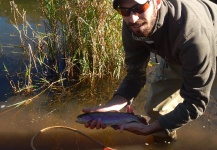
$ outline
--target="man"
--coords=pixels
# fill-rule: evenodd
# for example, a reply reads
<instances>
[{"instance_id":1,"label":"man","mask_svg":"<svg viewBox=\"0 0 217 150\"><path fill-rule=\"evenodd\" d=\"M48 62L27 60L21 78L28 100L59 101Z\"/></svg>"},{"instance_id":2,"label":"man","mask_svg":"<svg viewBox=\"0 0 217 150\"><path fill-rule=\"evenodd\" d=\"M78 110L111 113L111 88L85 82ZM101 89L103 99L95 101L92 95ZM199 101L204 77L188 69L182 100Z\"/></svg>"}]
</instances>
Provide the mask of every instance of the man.
<instances>
[{"instance_id":1,"label":"man","mask_svg":"<svg viewBox=\"0 0 217 150\"><path fill-rule=\"evenodd\" d=\"M151 84L150 89L145 106L145 110L151 119L149 125L138 123L132 123L121 125L119 130L124 130L142 135L147 135L162 131L167 133L168 137L174 138L175 132L180 127L201 116L205 110L210 98L210 93L216 100L217 98L216 58L217 54L217 5L208 0L113 0L113 7L122 15L123 19L122 37L125 53L125 61L127 68L127 74L123 81L111 100L103 106L99 106L91 108L84 108L83 112L93 112L118 111L128 104L128 112L133 112L129 106L145 84L146 80L146 69L150 56L150 51L161 56L160 63L157 68L155 73L155 77ZM100 119L90 123L85 126L98 129L105 128Z\"/></svg>"}]
</instances>

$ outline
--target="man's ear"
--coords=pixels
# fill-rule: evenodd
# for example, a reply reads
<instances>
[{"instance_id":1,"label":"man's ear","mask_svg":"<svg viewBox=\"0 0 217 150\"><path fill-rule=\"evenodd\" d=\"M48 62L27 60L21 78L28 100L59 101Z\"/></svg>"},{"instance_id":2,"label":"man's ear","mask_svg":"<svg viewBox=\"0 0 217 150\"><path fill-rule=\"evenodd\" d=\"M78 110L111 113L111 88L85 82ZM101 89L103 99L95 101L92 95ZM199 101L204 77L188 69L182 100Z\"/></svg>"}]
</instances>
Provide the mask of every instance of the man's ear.
<instances>
[{"instance_id":1,"label":"man's ear","mask_svg":"<svg viewBox=\"0 0 217 150\"><path fill-rule=\"evenodd\" d=\"M161 6L162 0L156 0L157 6L156 4L156 9L159 10Z\"/></svg>"}]
</instances>

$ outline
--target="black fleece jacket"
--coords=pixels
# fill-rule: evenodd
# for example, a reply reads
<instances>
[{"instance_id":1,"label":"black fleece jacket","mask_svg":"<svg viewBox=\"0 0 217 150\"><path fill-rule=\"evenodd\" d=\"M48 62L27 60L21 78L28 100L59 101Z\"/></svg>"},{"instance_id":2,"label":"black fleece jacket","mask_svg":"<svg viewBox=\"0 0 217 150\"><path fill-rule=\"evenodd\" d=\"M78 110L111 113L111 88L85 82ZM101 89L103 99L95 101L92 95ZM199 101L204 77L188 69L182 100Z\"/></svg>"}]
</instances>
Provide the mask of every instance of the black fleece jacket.
<instances>
[{"instance_id":1,"label":"black fleece jacket","mask_svg":"<svg viewBox=\"0 0 217 150\"><path fill-rule=\"evenodd\" d=\"M162 4L158 14L157 21L153 31L148 40L153 40L155 44L154 48L157 54L166 60L170 64L179 65L182 69L181 77L183 82L180 88L180 94L183 98L184 102L180 104L171 112L165 115L159 117L160 124L167 130L174 130L195 119L202 115L205 110L208 103L212 84L216 75L217 38L217 5L208 0L162 0ZM124 21L122 32L122 36L125 54L125 61L127 68L127 74L122 83L115 94L116 95L120 95L128 99L129 101L136 97L146 82L146 69L148 61L149 61L150 53L153 49L146 42L133 38L132 34Z\"/></svg>"}]
</instances>

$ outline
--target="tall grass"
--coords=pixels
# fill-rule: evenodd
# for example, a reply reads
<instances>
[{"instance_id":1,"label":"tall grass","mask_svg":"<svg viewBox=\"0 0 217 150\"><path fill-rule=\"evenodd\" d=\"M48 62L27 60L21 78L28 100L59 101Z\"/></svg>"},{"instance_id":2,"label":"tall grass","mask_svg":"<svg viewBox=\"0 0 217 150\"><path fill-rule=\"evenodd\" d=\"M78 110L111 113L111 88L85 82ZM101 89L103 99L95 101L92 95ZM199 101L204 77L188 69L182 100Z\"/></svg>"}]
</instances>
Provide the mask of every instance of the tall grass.
<instances>
[{"instance_id":1,"label":"tall grass","mask_svg":"<svg viewBox=\"0 0 217 150\"><path fill-rule=\"evenodd\" d=\"M102 78L107 75L116 78L120 78L120 71L123 63L122 48L120 32L122 22L120 17L112 8L111 0L97 1L99 0L40 0L41 8L44 19L43 20L45 32L43 33L33 29L26 18L26 13L24 10L20 12L15 3L11 2L12 11L14 14L14 19L13 24L19 33L21 42L21 46L23 50L23 54L26 58L25 65L25 82L22 88L29 91L39 83L49 84L56 81L66 81L68 83L81 82L83 81L88 82L93 85L95 80L95 79ZM38 79L40 80L34 81L34 76L33 69L37 74ZM20 18L23 22L21 28L17 23ZM29 31L34 36L29 38ZM61 86L64 86L63 82L62 82Z\"/></svg>"},{"instance_id":2,"label":"tall grass","mask_svg":"<svg viewBox=\"0 0 217 150\"><path fill-rule=\"evenodd\" d=\"M120 64L122 61L120 41L120 25L121 21L111 8L111 1L96 1L80 0L74 1L46 0L42 0L42 9L48 21L46 28L48 25L47 33L50 33L49 44L50 42L49 49L50 53L55 60L58 60L59 53L63 54L66 64L65 68L64 73L67 73L67 77L76 77L77 73L81 77L88 77L92 79L96 77L96 76L101 77L105 74L112 74L118 76L120 68ZM62 43L62 45L58 44Z\"/></svg>"}]
</instances>

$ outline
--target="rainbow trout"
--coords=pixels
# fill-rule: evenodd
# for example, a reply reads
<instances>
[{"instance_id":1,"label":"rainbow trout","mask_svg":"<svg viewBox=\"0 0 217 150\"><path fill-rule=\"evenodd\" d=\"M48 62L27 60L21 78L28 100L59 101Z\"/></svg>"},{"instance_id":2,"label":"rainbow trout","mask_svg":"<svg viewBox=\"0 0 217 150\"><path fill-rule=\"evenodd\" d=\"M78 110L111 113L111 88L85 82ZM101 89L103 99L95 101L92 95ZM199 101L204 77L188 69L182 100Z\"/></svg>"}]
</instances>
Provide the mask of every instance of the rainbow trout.
<instances>
[{"instance_id":1,"label":"rainbow trout","mask_svg":"<svg viewBox=\"0 0 217 150\"><path fill-rule=\"evenodd\" d=\"M108 126L114 126L123 124L132 122L136 122L145 124L149 124L147 122L147 118L143 116L135 115L131 113L117 112L93 112L91 113L86 113L78 115L77 118L76 122L83 124L88 123L94 120L101 119L102 123Z\"/></svg>"}]
</instances>

